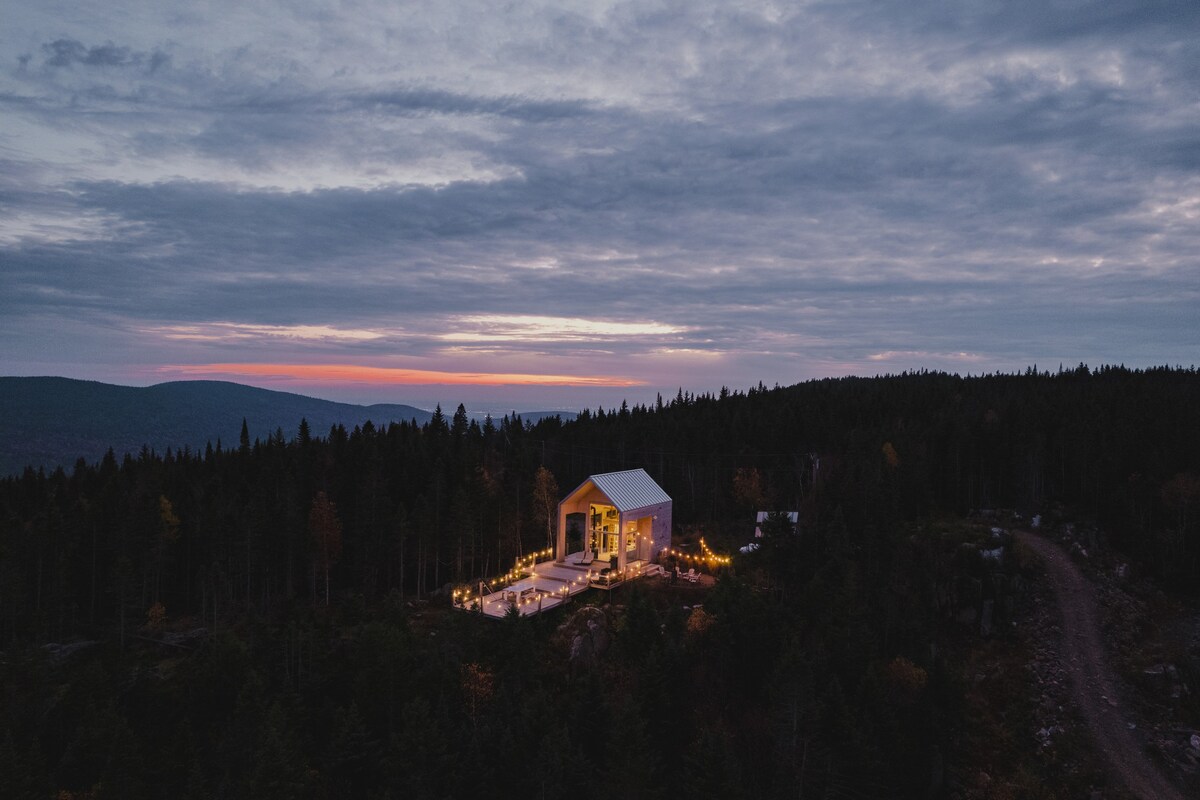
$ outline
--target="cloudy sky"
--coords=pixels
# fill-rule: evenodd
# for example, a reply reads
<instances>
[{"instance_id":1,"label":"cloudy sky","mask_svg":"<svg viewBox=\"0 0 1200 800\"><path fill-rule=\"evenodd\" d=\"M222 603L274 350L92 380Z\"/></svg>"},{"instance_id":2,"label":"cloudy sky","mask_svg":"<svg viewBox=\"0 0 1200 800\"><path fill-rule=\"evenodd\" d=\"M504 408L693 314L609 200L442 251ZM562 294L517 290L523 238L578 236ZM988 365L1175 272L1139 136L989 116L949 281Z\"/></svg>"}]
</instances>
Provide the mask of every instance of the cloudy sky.
<instances>
[{"instance_id":1,"label":"cloudy sky","mask_svg":"<svg viewBox=\"0 0 1200 800\"><path fill-rule=\"evenodd\" d=\"M1192 0L973 2L466 2L71 2L7 0L0 29L0 374L61 374L137 385L186 378L221 378L355 401L578 407L676 392L924 368L974 373L1080 363L1200 363L1200 4Z\"/></svg>"}]
</instances>

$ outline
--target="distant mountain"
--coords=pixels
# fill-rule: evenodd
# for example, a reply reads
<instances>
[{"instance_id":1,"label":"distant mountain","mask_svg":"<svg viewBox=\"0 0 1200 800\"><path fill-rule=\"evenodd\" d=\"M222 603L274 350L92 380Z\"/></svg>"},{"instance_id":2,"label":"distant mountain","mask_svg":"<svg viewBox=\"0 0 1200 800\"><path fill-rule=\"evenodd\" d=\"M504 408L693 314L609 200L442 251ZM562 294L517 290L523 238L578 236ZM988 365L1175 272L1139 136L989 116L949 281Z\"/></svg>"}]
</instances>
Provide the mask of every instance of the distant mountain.
<instances>
[{"instance_id":1,"label":"distant mountain","mask_svg":"<svg viewBox=\"0 0 1200 800\"><path fill-rule=\"evenodd\" d=\"M167 447L200 449L220 439L224 446L237 446L243 417L247 422L251 438L264 438L281 428L289 439L296 434L301 418L307 419L313 436L324 435L337 423L351 428L370 419L377 426L400 420L429 421L432 412L405 405L381 404L366 406L341 403L221 381L174 381L147 387L130 387L56 377L0 377L0 476L21 472L27 465L70 468L79 457L97 462L111 446L120 458L127 452L137 453L145 445L162 453Z\"/></svg>"}]
</instances>

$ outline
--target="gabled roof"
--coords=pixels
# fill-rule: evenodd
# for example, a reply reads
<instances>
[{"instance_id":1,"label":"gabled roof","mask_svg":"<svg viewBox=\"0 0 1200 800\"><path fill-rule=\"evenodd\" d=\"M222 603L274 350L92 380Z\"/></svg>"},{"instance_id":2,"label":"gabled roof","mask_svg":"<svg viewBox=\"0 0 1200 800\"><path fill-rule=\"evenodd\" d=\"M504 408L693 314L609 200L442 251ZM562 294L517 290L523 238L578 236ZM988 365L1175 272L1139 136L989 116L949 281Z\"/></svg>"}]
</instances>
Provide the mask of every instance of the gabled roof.
<instances>
[{"instance_id":1,"label":"gabled roof","mask_svg":"<svg viewBox=\"0 0 1200 800\"><path fill-rule=\"evenodd\" d=\"M592 475L566 497L574 495L589 482L594 484L613 504L621 512L629 511L653 505L671 502L671 499L643 468L638 469Z\"/></svg>"}]
</instances>

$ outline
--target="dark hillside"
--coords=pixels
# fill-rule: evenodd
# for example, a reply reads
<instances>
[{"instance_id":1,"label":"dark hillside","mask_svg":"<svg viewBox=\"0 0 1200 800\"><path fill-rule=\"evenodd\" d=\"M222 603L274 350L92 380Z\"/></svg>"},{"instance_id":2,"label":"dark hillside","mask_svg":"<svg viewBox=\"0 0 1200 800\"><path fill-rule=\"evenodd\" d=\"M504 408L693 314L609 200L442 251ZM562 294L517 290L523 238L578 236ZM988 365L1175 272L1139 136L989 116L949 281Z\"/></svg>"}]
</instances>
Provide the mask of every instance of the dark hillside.
<instances>
[{"instance_id":1,"label":"dark hillside","mask_svg":"<svg viewBox=\"0 0 1200 800\"><path fill-rule=\"evenodd\" d=\"M428 421L431 412L404 405L351 405L220 381L180 381L145 387L130 387L55 377L1 378L0 386L0 475L18 472L27 466L70 466L80 457L95 463L111 446L119 457L128 452L138 453L144 445L162 453L167 447L201 449L210 441L237 442L243 417L253 437L265 438L279 427L292 436L302 417L307 419L313 431L324 435L336 423L351 428L368 420L381 424L402 420Z\"/></svg>"}]
</instances>

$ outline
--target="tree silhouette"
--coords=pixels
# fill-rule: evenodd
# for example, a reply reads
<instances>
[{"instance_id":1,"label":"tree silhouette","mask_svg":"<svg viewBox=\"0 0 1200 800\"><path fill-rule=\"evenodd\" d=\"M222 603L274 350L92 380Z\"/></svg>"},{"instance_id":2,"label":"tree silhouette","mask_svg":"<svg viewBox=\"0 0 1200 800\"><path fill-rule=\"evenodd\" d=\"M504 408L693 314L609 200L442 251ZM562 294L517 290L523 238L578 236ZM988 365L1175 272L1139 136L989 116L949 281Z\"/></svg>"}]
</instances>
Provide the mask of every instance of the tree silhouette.
<instances>
[{"instance_id":1,"label":"tree silhouette","mask_svg":"<svg viewBox=\"0 0 1200 800\"><path fill-rule=\"evenodd\" d=\"M308 525L313 555L313 594L315 602L315 586L317 570L324 574L325 603L328 607L330 600L330 570L340 559L342 548L342 526L337 516L335 507L324 491L320 491L313 500L308 519Z\"/></svg>"}]
</instances>

